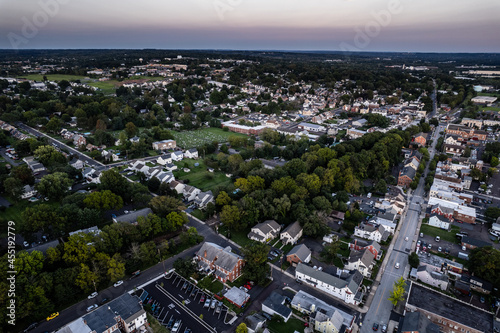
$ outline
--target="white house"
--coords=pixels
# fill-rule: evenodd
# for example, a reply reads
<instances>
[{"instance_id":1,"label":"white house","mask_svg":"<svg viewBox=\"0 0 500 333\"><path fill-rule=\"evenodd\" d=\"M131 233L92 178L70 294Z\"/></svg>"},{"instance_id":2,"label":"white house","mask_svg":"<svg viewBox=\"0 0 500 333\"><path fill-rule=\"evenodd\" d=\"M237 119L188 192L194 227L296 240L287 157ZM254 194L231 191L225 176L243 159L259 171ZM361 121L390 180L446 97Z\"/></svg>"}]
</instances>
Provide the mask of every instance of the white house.
<instances>
[{"instance_id":1,"label":"white house","mask_svg":"<svg viewBox=\"0 0 500 333\"><path fill-rule=\"evenodd\" d=\"M196 148L191 148L193 149L186 150L184 153L184 157L186 158L197 159L198 157L198 152Z\"/></svg>"},{"instance_id":2,"label":"white house","mask_svg":"<svg viewBox=\"0 0 500 333\"><path fill-rule=\"evenodd\" d=\"M23 189L23 193L21 194L21 198L23 199L27 199L32 197L37 194L37 191L33 187L29 185L25 185Z\"/></svg>"},{"instance_id":3,"label":"white house","mask_svg":"<svg viewBox=\"0 0 500 333\"><path fill-rule=\"evenodd\" d=\"M346 269L359 271L364 277L368 278L371 276L372 270L374 266L374 258L372 253L367 249L363 250L365 251L359 252L351 250L349 258L344 268Z\"/></svg>"},{"instance_id":4,"label":"white house","mask_svg":"<svg viewBox=\"0 0 500 333\"><path fill-rule=\"evenodd\" d=\"M171 153L172 160L175 161L180 161L182 160L184 156L183 152L179 151L174 151L176 152Z\"/></svg>"},{"instance_id":5,"label":"white house","mask_svg":"<svg viewBox=\"0 0 500 333\"><path fill-rule=\"evenodd\" d=\"M200 208L202 209L206 207L208 203L212 202L213 204L214 200L214 197L212 191L208 190L210 191L204 192L199 192L197 195L194 200L196 205Z\"/></svg>"},{"instance_id":6,"label":"white house","mask_svg":"<svg viewBox=\"0 0 500 333\"><path fill-rule=\"evenodd\" d=\"M439 288L444 291L448 289L449 280L447 275L435 270L431 266L425 265L420 265L416 271L416 276L412 277L425 283L433 286ZM415 269L412 269L412 276L415 272Z\"/></svg>"},{"instance_id":7,"label":"white house","mask_svg":"<svg viewBox=\"0 0 500 333\"><path fill-rule=\"evenodd\" d=\"M379 242L384 241L388 238L390 233L385 230L384 226L365 223L361 223L360 225L355 227L354 235L358 237Z\"/></svg>"},{"instance_id":8,"label":"white house","mask_svg":"<svg viewBox=\"0 0 500 333\"><path fill-rule=\"evenodd\" d=\"M283 318L286 323L292 314L292 310L286 306L285 302L286 298L274 291L270 295L262 304L262 311L272 316L277 315Z\"/></svg>"},{"instance_id":9,"label":"white house","mask_svg":"<svg viewBox=\"0 0 500 333\"><path fill-rule=\"evenodd\" d=\"M249 235L248 233L248 238L260 242L265 243L275 238L278 234L281 228L277 222L273 220L268 220L258 224L251 228Z\"/></svg>"},{"instance_id":10,"label":"white house","mask_svg":"<svg viewBox=\"0 0 500 333\"><path fill-rule=\"evenodd\" d=\"M345 279L335 276L314 268L302 263L299 263L296 268L295 277L300 280L337 298L338 298L347 303L357 305L361 302L362 298L360 287L362 286L363 276L359 271L355 271Z\"/></svg>"},{"instance_id":11,"label":"white house","mask_svg":"<svg viewBox=\"0 0 500 333\"><path fill-rule=\"evenodd\" d=\"M158 164L163 165L171 164L172 162L171 153L163 155L159 157L158 156L157 162Z\"/></svg>"},{"instance_id":12,"label":"white house","mask_svg":"<svg viewBox=\"0 0 500 333\"><path fill-rule=\"evenodd\" d=\"M179 194L183 193L183 191L185 186L186 185L176 180L175 180L170 183L170 188L174 190Z\"/></svg>"},{"instance_id":13,"label":"white house","mask_svg":"<svg viewBox=\"0 0 500 333\"><path fill-rule=\"evenodd\" d=\"M429 219L429 225L435 227L447 230L450 230L451 225L451 221L445 217L446 216L436 214L432 214Z\"/></svg>"},{"instance_id":14,"label":"white house","mask_svg":"<svg viewBox=\"0 0 500 333\"><path fill-rule=\"evenodd\" d=\"M183 195L185 200L189 202L194 201L196 197L201 191L201 190L195 187L189 185L185 185L182 192Z\"/></svg>"},{"instance_id":15,"label":"white house","mask_svg":"<svg viewBox=\"0 0 500 333\"><path fill-rule=\"evenodd\" d=\"M73 158L69 163L72 167L79 170L84 168L84 162L77 158Z\"/></svg>"},{"instance_id":16,"label":"white house","mask_svg":"<svg viewBox=\"0 0 500 333\"><path fill-rule=\"evenodd\" d=\"M177 165L173 164L174 163L170 163L165 165L165 169L169 171L173 171L178 169Z\"/></svg>"},{"instance_id":17,"label":"white house","mask_svg":"<svg viewBox=\"0 0 500 333\"><path fill-rule=\"evenodd\" d=\"M288 226L281 232L280 237L281 242L286 245L289 244L296 244L301 237L303 233L303 230L298 221L296 221Z\"/></svg>"}]
</instances>

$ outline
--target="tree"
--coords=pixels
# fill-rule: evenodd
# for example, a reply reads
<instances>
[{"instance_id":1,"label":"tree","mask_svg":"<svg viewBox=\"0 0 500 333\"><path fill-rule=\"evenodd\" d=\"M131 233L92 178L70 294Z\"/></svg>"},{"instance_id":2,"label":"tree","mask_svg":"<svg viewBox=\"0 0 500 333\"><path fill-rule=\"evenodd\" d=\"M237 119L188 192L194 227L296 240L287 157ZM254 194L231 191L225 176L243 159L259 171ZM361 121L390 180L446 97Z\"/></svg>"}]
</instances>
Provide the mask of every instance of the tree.
<instances>
[{"instance_id":1,"label":"tree","mask_svg":"<svg viewBox=\"0 0 500 333\"><path fill-rule=\"evenodd\" d=\"M392 306L396 307L398 303L404 300L405 288L405 282L402 276L396 281L394 282L393 289L390 293L390 297L387 299L394 305Z\"/></svg>"},{"instance_id":2,"label":"tree","mask_svg":"<svg viewBox=\"0 0 500 333\"><path fill-rule=\"evenodd\" d=\"M185 205L179 199L169 196L156 196L151 199L149 203L149 207L153 210L154 213L161 217L165 217L172 212L178 212L182 211L186 209Z\"/></svg>"},{"instance_id":3,"label":"tree","mask_svg":"<svg viewBox=\"0 0 500 333\"><path fill-rule=\"evenodd\" d=\"M136 135L137 131L137 128L134 123L130 122L128 122L125 126L125 131L128 137L129 138L130 138ZM122 142L121 144L123 144Z\"/></svg>"},{"instance_id":4,"label":"tree","mask_svg":"<svg viewBox=\"0 0 500 333\"><path fill-rule=\"evenodd\" d=\"M335 260L338 256L337 255L338 251L340 248L340 240L336 239L332 241L332 242L325 245L321 253L321 257L325 260L325 262L329 264L333 264Z\"/></svg>"},{"instance_id":5,"label":"tree","mask_svg":"<svg viewBox=\"0 0 500 333\"><path fill-rule=\"evenodd\" d=\"M414 252L412 252L409 256L409 262L410 266L414 268L418 268L419 264L419 259L418 255Z\"/></svg>"},{"instance_id":6,"label":"tree","mask_svg":"<svg viewBox=\"0 0 500 333\"><path fill-rule=\"evenodd\" d=\"M248 333L248 329L246 324L242 322L242 323L238 325L236 329L236 333Z\"/></svg>"},{"instance_id":7,"label":"tree","mask_svg":"<svg viewBox=\"0 0 500 333\"><path fill-rule=\"evenodd\" d=\"M34 155L37 160L44 165L44 166L49 167L55 164L62 164L67 162L66 159L63 154L57 151L54 147L45 145L46 146L40 146L34 151Z\"/></svg>"},{"instance_id":8,"label":"tree","mask_svg":"<svg viewBox=\"0 0 500 333\"><path fill-rule=\"evenodd\" d=\"M374 186L374 191L378 192L379 193L386 193L387 191L387 184L385 180L384 179L380 179L377 183L375 187Z\"/></svg>"},{"instance_id":9,"label":"tree","mask_svg":"<svg viewBox=\"0 0 500 333\"><path fill-rule=\"evenodd\" d=\"M223 206L228 205L233 201L225 191L221 191L217 197L216 200L216 204L219 206Z\"/></svg>"},{"instance_id":10,"label":"tree","mask_svg":"<svg viewBox=\"0 0 500 333\"><path fill-rule=\"evenodd\" d=\"M494 285L499 286L500 284L500 250L496 249L491 246L484 247L478 248L471 250L470 257L468 262L469 266L469 270L477 276L490 282Z\"/></svg>"},{"instance_id":11,"label":"tree","mask_svg":"<svg viewBox=\"0 0 500 333\"><path fill-rule=\"evenodd\" d=\"M56 173L45 175L35 187L38 192L44 196L52 200L59 200L63 198L68 191L71 186L73 182L71 179L69 179L66 173L56 172Z\"/></svg>"},{"instance_id":12,"label":"tree","mask_svg":"<svg viewBox=\"0 0 500 333\"><path fill-rule=\"evenodd\" d=\"M328 201L328 199L323 196L317 196L319 197L315 197L312 201L313 204L317 210L327 214L331 213L332 207L330 201Z\"/></svg>"},{"instance_id":13,"label":"tree","mask_svg":"<svg viewBox=\"0 0 500 333\"><path fill-rule=\"evenodd\" d=\"M305 162L299 159L292 159L292 160L288 162L284 165L284 169L292 178L296 178L299 174L307 172L306 171L306 166Z\"/></svg>"},{"instance_id":14,"label":"tree","mask_svg":"<svg viewBox=\"0 0 500 333\"><path fill-rule=\"evenodd\" d=\"M5 179L3 184L5 192L5 193L9 195L16 200L19 200L24 191L22 181L18 178L10 177L6 179Z\"/></svg>"},{"instance_id":15,"label":"tree","mask_svg":"<svg viewBox=\"0 0 500 333\"><path fill-rule=\"evenodd\" d=\"M179 212L171 212L166 216L167 226L167 230L170 231L175 231L180 229L183 225L188 223L188 219L185 213L183 212L177 213Z\"/></svg>"},{"instance_id":16,"label":"tree","mask_svg":"<svg viewBox=\"0 0 500 333\"><path fill-rule=\"evenodd\" d=\"M80 288L85 292L89 292L90 291L98 284L99 280L99 278L97 274L90 270L90 268L85 264L81 263L80 266L80 270L77 277L75 281L75 285Z\"/></svg>"},{"instance_id":17,"label":"tree","mask_svg":"<svg viewBox=\"0 0 500 333\"><path fill-rule=\"evenodd\" d=\"M189 279L196 271L196 265L190 258L182 259L184 258L179 258L174 261L173 266L177 273L184 277Z\"/></svg>"},{"instance_id":18,"label":"tree","mask_svg":"<svg viewBox=\"0 0 500 333\"><path fill-rule=\"evenodd\" d=\"M61 130L62 122L59 118L53 116L45 126L46 130L50 133L57 133Z\"/></svg>"},{"instance_id":19,"label":"tree","mask_svg":"<svg viewBox=\"0 0 500 333\"><path fill-rule=\"evenodd\" d=\"M23 184L28 185L33 185L35 181L33 173L31 169L26 165L22 165L12 169L12 173L11 171L12 176L20 180Z\"/></svg>"},{"instance_id":20,"label":"tree","mask_svg":"<svg viewBox=\"0 0 500 333\"><path fill-rule=\"evenodd\" d=\"M156 177L152 177L147 183L148 189L152 192L157 192L161 184L161 181Z\"/></svg>"},{"instance_id":21,"label":"tree","mask_svg":"<svg viewBox=\"0 0 500 333\"><path fill-rule=\"evenodd\" d=\"M495 220L499 217L500 217L500 208L492 206L489 206L485 211L484 215L489 218Z\"/></svg>"},{"instance_id":22,"label":"tree","mask_svg":"<svg viewBox=\"0 0 500 333\"><path fill-rule=\"evenodd\" d=\"M89 208L92 208L103 211L112 209L117 210L123 208L123 199L109 190L105 190L103 191L99 191L93 192L87 196L84 200L85 205Z\"/></svg>"},{"instance_id":23,"label":"tree","mask_svg":"<svg viewBox=\"0 0 500 333\"><path fill-rule=\"evenodd\" d=\"M75 264L88 263L94 256L96 252L96 248L91 244L93 241L93 236L90 234L81 233L77 233L69 237L67 242L64 243L64 253L62 259L68 264Z\"/></svg>"},{"instance_id":24,"label":"tree","mask_svg":"<svg viewBox=\"0 0 500 333\"><path fill-rule=\"evenodd\" d=\"M238 230L238 223L241 217L241 213L236 205L225 205L222 209L222 211L220 215L220 219L223 224L230 230L234 229Z\"/></svg>"},{"instance_id":25,"label":"tree","mask_svg":"<svg viewBox=\"0 0 500 333\"><path fill-rule=\"evenodd\" d=\"M269 246L263 243L258 242L254 242L242 248L242 253L245 259L245 265L243 269L243 274L246 279L255 281L258 284L264 284L269 271L269 267L267 265L267 258L269 250Z\"/></svg>"},{"instance_id":26,"label":"tree","mask_svg":"<svg viewBox=\"0 0 500 333\"><path fill-rule=\"evenodd\" d=\"M291 207L291 202L286 194L282 196L284 197L274 199L273 202L276 208L277 212L279 212L283 218L284 218Z\"/></svg>"},{"instance_id":27,"label":"tree","mask_svg":"<svg viewBox=\"0 0 500 333\"><path fill-rule=\"evenodd\" d=\"M109 190L114 193L120 195L122 198L129 193L130 186L128 181L122 175L118 173L118 171L114 169L110 169L101 173L99 188L101 190Z\"/></svg>"},{"instance_id":28,"label":"tree","mask_svg":"<svg viewBox=\"0 0 500 333\"><path fill-rule=\"evenodd\" d=\"M27 207L22 214L22 217L25 223L23 225L23 232L28 233L32 233L36 232L40 230L46 230L51 226L56 233L62 230L64 226L65 218L61 216L56 208L50 205L44 204L40 204L32 207Z\"/></svg>"}]
</instances>

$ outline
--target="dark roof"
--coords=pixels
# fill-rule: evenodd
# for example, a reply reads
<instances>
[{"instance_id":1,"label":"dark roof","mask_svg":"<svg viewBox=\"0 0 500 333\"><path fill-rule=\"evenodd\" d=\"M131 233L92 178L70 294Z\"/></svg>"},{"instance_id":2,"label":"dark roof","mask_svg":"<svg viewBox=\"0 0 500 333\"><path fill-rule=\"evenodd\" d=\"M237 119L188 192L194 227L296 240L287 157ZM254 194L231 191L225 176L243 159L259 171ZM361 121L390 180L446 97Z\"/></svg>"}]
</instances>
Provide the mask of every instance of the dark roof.
<instances>
[{"instance_id":1,"label":"dark roof","mask_svg":"<svg viewBox=\"0 0 500 333\"><path fill-rule=\"evenodd\" d=\"M281 295L276 292L272 292L269 296L261 305L266 306L282 316L282 317L287 318L289 317L292 311L290 308L285 305L285 297Z\"/></svg>"},{"instance_id":2,"label":"dark roof","mask_svg":"<svg viewBox=\"0 0 500 333\"><path fill-rule=\"evenodd\" d=\"M447 319L452 320L482 332L489 333L493 333L492 325L493 321L493 315L485 311L450 297L414 283L412 283L410 293L408 297L408 304L415 306L418 308L425 310Z\"/></svg>"},{"instance_id":3,"label":"dark roof","mask_svg":"<svg viewBox=\"0 0 500 333\"><path fill-rule=\"evenodd\" d=\"M471 245L478 247L483 247L490 246L493 244L481 240L469 237L462 237L462 243L463 243Z\"/></svg>"},{"instance_id":4,"label":"dark roof","mask_svg":"<svg viewBox=\"0 0 500 333\"><path fill-rule=\"evenodd\" d=\"M430 333L439 333L440 329L438 325L434 324L423 314L419 312L407 312L405 316L402 320L402 323L400 332L409 332Z\"/></svg>"},{"instance_id":5,"label":"dark roof","mask_svg":"<svg viewBox=\"0 0 500 333\"><path fill-rule=\"evenodd\" d=\"M297 236L302 229L299 222L297 221L293 223L286 227L282 233L287 233L293 238Z\"/></svg>"},{"instance_id":6,"label":"dark roof","mask_svg":"<svg viewBox=\"0 0 500 333\"><path fill-rule=\"evenodd\" d=\"M206 259L210 262L215 260L214 264L228 271L232 271L238 262L238 260L243 259L242 257L232 252L230 247L224 248L216 244L208 242L205 242L200 249L197 254L197 255Z\"/></svg>"},{"instance_id":7,"label":"dark roof","mask_svg":"<svg viewBox=\"0 0 500 333\"><path fill-rule=\"evenodd\" d=\"M410 177L408 178L413 179L415 177L416 171L414 168L407 166L408 167L404 167L401 172L400 177L405 176Z\"/></svg>"},{"instance_id":8,"label":"dark roof","mask_svg":"<svg viewBox=\"0 0 500 333\"><path fill-rule=\"evenodd\" d=\"M305 261L310 254L311 254L311 250L305 245L303 244L299 244L301 245L296 245L287 255L287 256L295 254L301 261Z\"/></svg>"}]
</instances>

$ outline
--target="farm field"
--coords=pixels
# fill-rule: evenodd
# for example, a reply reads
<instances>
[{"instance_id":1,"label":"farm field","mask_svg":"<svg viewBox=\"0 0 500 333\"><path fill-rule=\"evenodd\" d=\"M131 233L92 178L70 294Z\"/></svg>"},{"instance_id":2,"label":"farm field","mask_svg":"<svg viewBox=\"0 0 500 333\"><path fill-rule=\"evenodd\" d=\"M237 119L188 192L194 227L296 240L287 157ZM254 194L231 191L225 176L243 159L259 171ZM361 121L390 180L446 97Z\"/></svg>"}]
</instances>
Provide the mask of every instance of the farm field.
<instances>
[{"instance_id":1,"label":"farm field","mask_svg":"<svg viewBox=\"0 0 500 333\"><path fill-rule=\"evenodd\" d=\"M204 128L199 130L193 131L180 132L172 131L176 141L177 146L187 149L199 147L205 143L210 143L214 141L221 143L227 141L230 136L237 136L246 137L246 135L238 133L231 132L227 132L221 129L217 128Z\"/></svg>"},{"instance_id":2,"label":"farm field","mask_svg":"<svg viewBox=\"0 0 500 333\"><path fill-rule=\"evenodd\" d=\"M217 186L221 185L225 186L231 183L231 178L226 177L226 175L221 172L216 172L212 173L207 171L207 167L201 159L195 160L189 159L185 159L174 163L178 166L178 170L173 172L176 179L185 180L189 180L189 185L196 187L203 191L214 190ZM185 172L182 170L186 164L190 171L191 172ZM199 163L199 166L194 166L195 163Z\"/></svg>"},{"instance_id":3,"label":"farm field","mask_svg":"<svg viewBox=\"0 0 500 333\"><path fill-rule=\"evenodd\" d=\"M77 75L54 74L48 74L44 76L46 76L48 80L53 81L59 81L66 80L70 81L79 80L89 80L90 78L85 76ZM42 81L44 75L38 74L30 74L28 75L23 75L22 78L25 78L29 80L40 81Z\"/></svg>"}]
</instances>

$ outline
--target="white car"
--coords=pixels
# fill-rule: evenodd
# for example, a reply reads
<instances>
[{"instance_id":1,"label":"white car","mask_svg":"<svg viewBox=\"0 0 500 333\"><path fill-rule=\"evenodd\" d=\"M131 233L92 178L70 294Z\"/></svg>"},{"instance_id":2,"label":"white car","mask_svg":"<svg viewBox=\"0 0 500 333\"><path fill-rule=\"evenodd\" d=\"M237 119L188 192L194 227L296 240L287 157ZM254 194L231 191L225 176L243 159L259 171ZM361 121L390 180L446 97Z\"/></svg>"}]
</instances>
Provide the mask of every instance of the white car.
<instances>
[{"instance_id":1,"label":"white car","mask_svg":"<svg viewBox=\"0 0 500 333\"><path fill-rule=\"evenodd\" d=\"M89 312L97 308L99 306L96 304L94 304L90 306L86 309L86 312Z\"/></svg>"},{"instance_id":2,"label":"white car","mask_svg":"<svg viewBox=\"0 0 500 333\"><path fill-rule=\"evenodd\" d=\"M93 292L92 294L88 296L88 299L92 299L96 297L98 294L97 292Z\"/></svg>"},{"instance_id":3,"label":"white car","mask_svg":"<svg viewBox=\"0 0 500 333\"><path fill-rule=\"evenodd\" d=\"M119 281L116 282L116 284L115 282L113 286L116 287L117 287L123 284L123 281L121 280Z\"/></svg>"},{"instance_id":4,"label":"white car","mask_svg":"<svg viewBox=\"0 0 500 333\"><path fill-rule=\"evenodd\" d=\"M23 244L24 246L25 247L29 247L30 244L26 241L25 240Z\"/></svg>"},{"instance_id":5,"label":"white car","mask_svg":"<svg viewBox=\"0 0 500 333\"><path fill-rule=\"evenodd\" d=\"M395 265L395 267L397 270L400 266L401 265L397 262Z\"/></svg>"}]
</instances>

